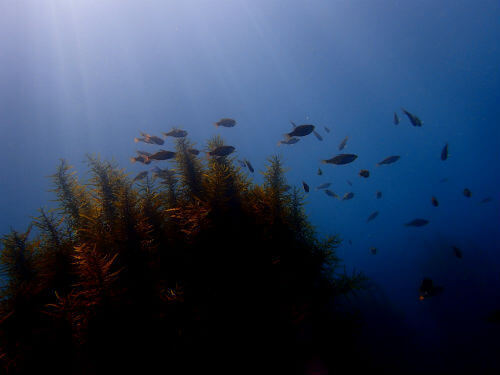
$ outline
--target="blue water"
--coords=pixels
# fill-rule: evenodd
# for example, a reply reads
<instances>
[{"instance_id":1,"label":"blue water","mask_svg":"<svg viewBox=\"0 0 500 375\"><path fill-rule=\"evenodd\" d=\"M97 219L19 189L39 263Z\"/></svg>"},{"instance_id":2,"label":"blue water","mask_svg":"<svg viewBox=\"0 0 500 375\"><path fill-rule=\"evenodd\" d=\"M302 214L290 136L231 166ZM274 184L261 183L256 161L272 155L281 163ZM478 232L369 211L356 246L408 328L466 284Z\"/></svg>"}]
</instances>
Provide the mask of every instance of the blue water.
<instances>
[{"instance_id":1,"label":"blue water","mask_svg":"<svg viewBox=\"0 0 500 375\"><path fill-rule=\"evenodd\" d=\"M12 228L24 230L38 207L52 204L48 175L54 172L59 158L66 158L85 177L85 153L93 153L114 160L133 175L143 169L128 162L135 150L149 147L132 141L142 130L156 135L176 125L187 130L200 149L211 135L219 134L256 168L253 180L260 183L267 156L280 152L289 169L288 182L299 186L305 180L311 187L306 211L321 235L338 234L345 239L339 251L348 271L354 268L371 277L372 289L349 303L363 311L366 322L362 344L371 359L424 373L456 373L499 369L500 325L487 324L483 318L494 309L500 309L500 125L500 5L499 1L423 0L416 1L232 0L133 1L0 1L0 114L2 174L0 188L0 234ZM283 134L292 130L289 121L314 124L324 139L321 143L311 134L295 145L276 147ZM338 154L337 145L348 135L345 152L359 154L357 161L345 166L322 165L319 161ZM417 290L423 277L430 277L445 289L442 295L419 302ZM351 201L336 200L313 188L328 180L337 194L356 193ZM211 124L224 116L238 120L236 128L216 128ZM401 111L402 106L425 121L422 127L413 127ZM421 229L402 225L418 216L431 222ZM396 164L375 167L376 163L393 154L402 156ZM449 143L449 160L439 160L443 144ZM463 249L463 260L453 256L452 245ZM357 175L360 169L370 169L371 176L365 180ZM397 110L402 122L397 126L392 123L393 112ZM368 224L366 218L375 210L381 214ZM467 186L473 193L469 200L461 193ZM489 204L478 203L488 195L494 198ZM432 195L439 199L439 207L431 206ZM381 200L374 198L377 190L384 194ZM378 248L377 256L369 252L371 246ZM317 176L318 166L325 174Z\"/></svg>"}]
</instances>

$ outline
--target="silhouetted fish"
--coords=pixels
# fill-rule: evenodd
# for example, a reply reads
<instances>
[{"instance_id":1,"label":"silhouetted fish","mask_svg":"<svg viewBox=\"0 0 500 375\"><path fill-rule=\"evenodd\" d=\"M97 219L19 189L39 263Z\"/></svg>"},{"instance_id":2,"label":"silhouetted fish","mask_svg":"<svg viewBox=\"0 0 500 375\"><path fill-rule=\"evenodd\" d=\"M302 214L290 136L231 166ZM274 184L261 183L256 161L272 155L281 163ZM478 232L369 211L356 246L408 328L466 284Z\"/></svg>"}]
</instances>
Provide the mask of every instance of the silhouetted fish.
<instances>
[{"instance_id":1,"label":"silhouetted fish","mask_svg":"<svg viewBox=\"0 0 500 375\"><path fill-rule=\"evenodd\" d=\"M250 172L254 173L254 169L249 160L245 159L245 163L246 165L250 171Z\"/></svg>"},{"instance_id":2,"label":"silhouetted fish","mask_svg":"<svg viewBox=\"0 0 500 375\"><path fill-rule=\"evenodd\" d=\"M226 156L234 152L235 148L236 147L230 146L220 146L207 153L210 156L215 156L219 157Z\"/></svg>"},{"instance_id":3,"label":"silhouetted fish","mask_svg":"<svg viewBox=\"0 0 500 375\"><path fill-rule=\"evenodd\" d=\"M336 156L326 160L322 160L322 163L327 164L331 164L342 165L350 163L354 161L357 157L357 155L353 154L338 154Z\"/></svg>"},{"instance_id":4,"label":"silhouetted fish","mask_svg":"<svg viewBox=\"0 0 500 375\"><path fill-rule=\"evenodd\" d=\"M319 141L323 141L323 139L321 135L315 131L313 131L313 133L315 136Z\"/></svg>"},{"instance_id":5,"label":"silhouetted fish","mask_svg":"<svg viewBox=\"0 0 500 375\"><path fill-rule=\"evenodd\" d=\"M300 137L305 136L309 134L314 131L315 126L310 124L306 124L297 126L296 124L291 121L291 122L294 127L293 131L285 134L285 139L288 139L294 137Z\"/></svg>"},{"instance_id":6,"label":"silhouetted fish","mask_svg":"<svg viewBox=\"0 0 500 375\"><path fill-rule=\"evenodd\" d=\"M427 225L429 222L428 220L419 218L417 218L405 224L405 226L410 226L419 227Z\"/></svg>"},{"instance_id":7,"label":"silhouetted fish","mask_svg":"<svg viewBox=\"0 0 500 375\"><path fill-rule=\"evenodd\" d=\"M308 184L303 181L302 184L303 184L303 188L306 193L308 193L310 189L308 185Z\"/></svg>"},{"instance_id":8,"label":"silhouetted fish","mask_svg":"<svg viewBox=\"0 0 500 375\"><path fill-rule=\"evenodd\" d=\"M379 212L377 211L376 211L371 214L369 216L366 221L369 222L376 218L378 216Z\"/></svg>"},{"instance_id":9,"label":"silhouetted fish","mask_svg":"<svg viewBox=\"0 0 500 375\"><path fill-rule=\"evenodd\" d=\"M326 195L330 196L331 197L338 198L338 195L332 191L327 189L328 190L324 190Z\"/></svg>"},{"instance_id":10,"label":"silhouetted fish","mask_svg":"<svg viewBox=\"0 0 500 375\"><path fill-rule=\"evenodd\" d=\"M374 255L378 254L377 253L377 248L373 247L370 247L370 252Z\"/></svg>"},{"instance_id":11,"label":"silhouetted fish","mask_svg":"<svg viewBox=\"0 0 500 375\"><path fill-rule=\"evenodd\" d=\"M441 154L441 160L447 160L448 156L448 144L446 144L443 148Z\"/></svg>"},{"instance_id":12,"label":"silhouetted fish","mask_svg":"<svg viewBox=\"0 0 500 375\"><path fill-rule=\"evenodd\" d=\"M431 199L431 202L433 206L438 207L439 204L437 199L433 196Z\"/></svg>"},{"instance_id":13,"label":"silhouetted fish","mask_svg":"<svg viewBox=\"0 0 500 375\"><path fill-rule=\"evenodd\" d=\"M149 156L149 159L154 160L166 160L174 158L176 154L175 152L164 150L159 150L159 151Z\"/></svg>"},{"instance_id":14,"label":"silhouetted fish","mask_svg":"<svg viewBox=\"0 0 500 375\"><path fill-rule=\"evenodd\" d=\"M342 199L343 200L349 200L353 198L354 197L354 193L352 192L347 192L349 193L345 193Z\"/></svg>"},{"instance_id":15,"label":"silhouetted fish","mask_svg":"<svg viewBox=\"0 0 500 375\"><path fill-rule=\"evenodd\" d=\"M187 131L175 128L170 131L166 133L164 131L163 133L165 137L172 136L170 137L178 138L182 138L187 136Z\"/></svg>"},{"instance_id":16,"label":"silhouetted fish","mask_svg":"<svg viewBox=\"0 0 500 375\"><path fill-rule=\"evenodd\" d=\"M480 202L481 203L487 203L492 201L494 199L491 197L485 197L487 198L483 198Z\"/></svg>"},{"instance_id":17,"label":"silhouetted fish","mask_svg":"<svg viewBox=\"0 0 500 375\"><path fill-rule=\"evenodd\" d=\"M326 183L321 184L314 189L317 190L318 190L327 188L332 184L328 182Z\"/></svg>"},{"instance_id":18,"label":"silhouetted fish","mask_svg":"<svg viewBox=\"0 0 500 375\"><path fill-rule=\"evenodd\" d=\"M134 141L135 143L142 142L149 144L154 144L154 142L149 138L143 137L145 138L136 138L138 137L134 138Z\"/></svg>"},{"instance_id":19,"label":"silhouetted fish","mask_svg":"<svg viewBox=\"0 0 500 375\"><path fill-rule=\"evenodd\" d=\"M462 252L458 247L454 246L451 248L453 248L453 252L456 257L460 259L463 257L463 253Z\"/></svg>"},{"instance_id":20,"label":"silhouetted fish","mask_svg":"<svg viewBox=\"0 0 500 375\"><path fill-rule=\"evenodd\" d=\"M400 121L398 116L396 112L394 112L393 121L395 125L398 125Z\"/></svg>"},{"instance_id":21,"label":"silhouetted fish","mask_svg":"<svg viewBox=\"0 0 500 375\"><path fill-rule=\"evenodd\" d=\"M328 133L330 132L330 129L328 127L324 126L325 131Z\"/></svg>"},{"instance_id":22,"label":"silhouetted fish","mask_svg":"<svg viewBox=\"0 0 500 375\"><path fill-rule=\"evenodd\" d=\"M339 147L338 145L339 150L343 150L345 147L348 140L348 136L346 136L339 145Z\"/></svg>"},{"instance_id":23,"label":"silhouetted fish","mask_svg":"<svg viewBox=\"0 0 500 375\"><path fill-rule=\"evenodd\" d=\"M378 191L376 193L376 197L377 199L381 199L382 197L382 192Z\"/></svg>"},{"instance_id":24,"label":"silhouetted fish","mask_svg":"<svg viewBox=\"0 0 500 375\"><path fill-rule=\"evenodd\" d=\"M467 188L466 187L463 191L463 195L466 197L470 198L471 196L471 191Z\"/></svg>"},{"instance_id":25,"label":"silhouetted fish","mask_svg":"<svg viewBox=\"0 0 500 375\"><path fill-rule=\"evenodd\" d=\"M321 169L322 168L318 168L318 172L317 173L318 175L322 175L323 173Z\"/></svg>"},{"instance_id":26,"label":"silhouetted fish","mask_svg":"<svg viewBox=\"0 0 500 375\"><path fill-rule=\"evenodd\" d=\"M280 146L282 144L284 144L289 145L294 144L300 141L300 139L295 137L292 137L292 138L284 140L279 141L277 145Z\"/></svg>"},{"instance_id":27,"label":"silhouetted fish","mask_svg":"<svg viewBox=\"0 0 500 375\"><path fill-rule=\"evenodd\" d=\"M423 122L415 115L414 115L407 111L403 108L402 109L402 110L408 117L413 126L418 126L418 127L422 126Z\"/></svg>"},{"instance_id":28,"label":"silhouetted fish","mask_svg":"<svg viewBox=\"0 0 500 375\"><path fill-rule=\"evenodd\" d=\"M217 127L221 126L226 127L233 127L236 125L236 121L234 119L228 118L223 118L217 122L216 122L213 124Z\"/></svg>"},{"instance_id":29,"label":"silhouetted fish","mask_svg":"<svg viewBox=\"0 0 500 375\"><path fill-rule=\"evenodd\" d=\"M141 156L148 157L152 155L150 154L152 153L138 150L135 152L139 155L143 155Z\"/></svg>"},{"instance_id":30,"label":"silhouetted fish","mask_svg":"<svg viewBox=\"0 0 500 375\"><path fill-rule=\"evenodd\" d=\"M346 180L347 183L351 186L352 186L352 182L348 180Z\"/></svg>"},{"instance_id":31,"label":"silhouetted fish","mask_svg":"<svg viewBox=\"0 0 500 375\"><path fill-rule=\"evenodd\" d=\"M368 178L370 174L370 172L368 170L364 169L362 169L361 171L360 169L359 176L366 178Z\"/></svg>"},{"instance_id":32,"label":"silhouetted fish","mask_svg":"<svg viewBox=\"0 0 500 375\"><path fill-rule=\"evenodd\" d=\"M139 155L136 157L131 157L130 160L132 163L139 162L147 165L151 163L151 161L149 158L149 157L143 155Z\"/></svg>"},{"instance_id":33,"label":"silhouetted fish","mask_svg":"<svg viewBox=\"0 0 500 375\"><path fill-rule=\"evenodd\" d=\"M389 156L380 162L375 165L379 166L382 165L391 164L399 160L400 158L400 156Z\"/></svg>"}]
</instances>

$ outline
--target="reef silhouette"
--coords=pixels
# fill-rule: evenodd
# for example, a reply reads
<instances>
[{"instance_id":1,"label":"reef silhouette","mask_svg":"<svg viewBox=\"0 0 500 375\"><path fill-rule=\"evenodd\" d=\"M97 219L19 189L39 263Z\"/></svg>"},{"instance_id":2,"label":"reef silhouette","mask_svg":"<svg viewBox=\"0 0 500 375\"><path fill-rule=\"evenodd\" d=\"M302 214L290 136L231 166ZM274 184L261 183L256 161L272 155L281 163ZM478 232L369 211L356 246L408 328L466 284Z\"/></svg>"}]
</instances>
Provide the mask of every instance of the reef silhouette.
<instances>
[{"instance_id":1,"label":"reef silhouette","mask_svg":"<svg viewBox=\"0 0 500 375\"><path fill-rule=\"evenodd\" d=\"M277 155L268 159L263 185L253 184L231 156L200 158L191 152L192 145L187 138L178 138L173 170L160 170L140 181L134 181L114 163L88 155L89 179L82 183L71 166L63 159L51 179L57 204L55 209L42 209L25 232L12 231L1 238L0 264L4 282L0 298L0 362L4 373L54 373L77 374L124 373L134 370L149 373L248 372L307 373L311 358L320 360L325 369L337 369L351 357L349 339L356 325L350 317L339 311L338 298L363 287L365 279L361 273L346 274L335 251L341 240L337 235L320 240L304 211L304 197L299 188L288 188L282 161ZM209 150L224 145L222 138L214 137L208 143Z\"/></svg>"}]
</instances>

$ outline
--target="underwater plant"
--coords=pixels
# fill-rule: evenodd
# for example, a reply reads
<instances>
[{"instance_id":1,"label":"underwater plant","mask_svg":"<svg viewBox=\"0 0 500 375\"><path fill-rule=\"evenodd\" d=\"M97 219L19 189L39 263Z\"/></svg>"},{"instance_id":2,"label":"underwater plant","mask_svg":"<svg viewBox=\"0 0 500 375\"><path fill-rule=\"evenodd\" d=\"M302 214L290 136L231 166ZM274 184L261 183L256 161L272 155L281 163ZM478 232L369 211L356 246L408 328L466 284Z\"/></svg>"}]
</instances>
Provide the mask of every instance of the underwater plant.
<instances>
[{"instance_id":1,"label":"underwater plant","mask_svg":"<svg viewBox=\"0 0 500 375\"><path fill-rule=\"evenodd\" d=\"M173 168L162 170L135 183L113 163L88 155L90 179L83 184L66 161L62 160L51 179L58 206L53 210L41 209L32 224L39 231L30 239L30 228L24 233L12 231L1 238L0 265L5 282L1 289L0 310L0 363L5 373L15 374L40 372L88 374L124 371L139 368L145 373L159 366L172 373L188 373L215 368L223 372L239 367L273 370L283 373L299 373L312 353L319 353L332 368L338 368L347 344L343 339L351 334L337 308L338 298L362 287L365 280L361 274L346 275L335 252L341 240L336 236L320 239L304 213L304 196L298 188L288 189L282 160L277 155L269 158L262 185L253 184L230 155L201 158L189 151L192 146L187 138L178 138ZM221 138L214 137L206 144L209 150L225 145Z\"/></svg>"}]
</instances>

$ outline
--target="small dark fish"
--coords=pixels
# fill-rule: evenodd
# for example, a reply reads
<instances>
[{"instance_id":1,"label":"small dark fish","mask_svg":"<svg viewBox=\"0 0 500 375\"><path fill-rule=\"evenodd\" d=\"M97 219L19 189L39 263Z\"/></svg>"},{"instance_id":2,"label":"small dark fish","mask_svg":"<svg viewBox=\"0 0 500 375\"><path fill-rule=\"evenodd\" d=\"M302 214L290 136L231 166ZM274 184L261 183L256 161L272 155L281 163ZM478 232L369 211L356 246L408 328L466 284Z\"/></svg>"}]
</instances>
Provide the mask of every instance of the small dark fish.
<instances>
[{"instance_id":1,"label":"small dark fish","mask_svg":"<svg viewBox=\"0 0 500 375\"><path fill-rule=\"evenodd\" d=\"M141 156L147 157L151 156L151 153L143 151L138 150L138 151L135 152L139 155L143 155Z\"/></svg>"},{"instance_id":2,"label":"small dark fish","mask_svg":"<svg viewBox=\"0 0 500 375\"><path fill-rule=\"evenodd\" d=\"M371 246L370 251L373 255L376 255L377 253L377 248L373 247L372 248Z\"/></svg>"},{"instance_id":3,"label":"small dark fish","mask_svg":"<svg viewBox=\"0 0 500 375\"><path fill-rule=\"evenodd\" d=\"M133 182L144 179L147 176L148 172L149 171L145 171L141 172L134 177Z\"/></svg>"},{"instance_id":4,"label":"small dark fish","mask_svg":"<svg viewBox=\"0 0 500 375\"><path fill-rule=\"evenodd\" d=\"M405 224L405 226L409 226L420 227L427 225L429 222L429 221L425 219L417 218Z\"/></svg>"},{"instance_id":5,"label":"small dark fish","mask_svg":"<svg viewBox=\"0 0 500 375\"><path fill-rule=\"evenodd\" d=\"M300 138L292 137L292 138L284 140L279 141L277 145L280 146L282 144L291 145L296 143L300 141Z\"/></svg>"},{"instance_id":6,"label":"small dark fish","mask_svg":"<svg viewBox=\"0 0 500 375\"><path fill-rule=\"evenodd\" d=\"M338 198L338 195L332 191L327 189L328 190L324 190L326 195L330 196L331 197Z\"/></svg>"},{"instance_id":7,"label":"small dark fish","mask_svg":"<svg viewBox=\"0 0 500 375\"><path fill-rule=\"evenodd\" d=\"M141 132L141 134L144 138L146 143L153 144L162 145L164 144L164 140L159 137L151 135L144 133Z\"/></svg>"},{"instance_id":8,"label":"small dark fish","mask_svg":"<svg viewBox=\"0 0 500 375\"><path fill-rule=\"evenodd\" d=\"M237 161L240 166L240 167L245 168L247 167L245 161L238 159Z\"/></svg>"},{"instance_id":9,"label":"small dark fish","mask_svg":"<svg viewBox=\"0 0 500 375\"><path fill-rule=\"evenodd\" d=\"M341 142L338 147L339 150L343 150L345 147L348 140L348 136L346 136Z\"/></svg>"},{"instance_id":10,"label":"small dark fish","mask_svg":"<svg viewBox=\"0 0 500 375\"><path fill-rule=\"evenodd\" d=\"M443 177L440 181L440 183L443 183L448 182L449 179L446 177L444 179Z\"/></svg>"},{"instance_id":11,"label":"small dark fish","mask_svg":"<svg viewBox=\"0 0 500 375\"><path fill-rule=\"evenodd\" d=\"M348 180L347 179L347 183L351 186L352 186L352 182Z\"/></svg>"},{"instance_id":12,"label":"small dark fish","mask_svg":"<svg viewBox=\"0 0 500 375\"><path fill-rule=\"evenodd\" d=\"M314 189L317 190L318 190L327 188L332 184L328 182L326 183L321 184Z\"/></svg>"},{"instance_id":13,"label":"small dark fish","mask_svg":"<svg viewBox=\"0 0 500 375\"><path fill-rule=\"evenodd\" d=\"M324 160L322 160L322 163L327 164L343 165L346 164L353 162L358 156L354 154L339 154L330 159Z\"/></svg>"},{"instance_id":14,"label":"small dark fish","mask_svg":"<svg viewBox=\"0 0 500 375\"><path fill-rule=\"evenodd\" d=\"M395 125L398 125L400 121L400 120L396 112L394 112L393 121Z\"/></svg>"},{"instance_id":15,"label":"small dark fish","mask_svg":"<svg viewBox=\"0 0 500 375\"><path fill-rule=\"evenodd\" d=\"M325 131L328 133L330 133L330 129L328 127L324 126Z\"/></svg>"},{"instance_id":16,"label":"small dark fish","mask_svg":"<svg viewBox=\"0 0 500 375\"><path fill-rule=\"evenodd\" d=\"M323 175L323 173L321 169L319 167L318 170L317 174L319 175Z\"/></svg>"},{"instance_id":17,"label":"small dark fish","mask_svg":"<svg viewBox=\"0 0 500 375\"><path fill-rule=\"evenodd\" d=\"M165 179L173 173L173 172L167 169L162 169L156 166L152 169L152 173L153 177L157 177Z\"/></svg>"},{"instance_id":18,"label":"small dark fish","mask_svg":"<svg viewBox=\"0 0 500 375\"><path fill-rule=\"evenodd\" d=\"M194 155L199 155L200 151L196 149L190 148L192 149L188 149L188 153L189 152Z\"/></svg>"},{"instance_id":19,"label":"small dark fish","mask_svg":"<svg viewBox=\"0 0 500 375\"><path fill-rule=\"evenodd\" d=\"M143 155L139 155L136 157L131 157L130 160L132 163L139 162L147 165L151 163L151 161L149 157Z\"/></svg>"},{"instance_id":20,"label":"small dark fish","mask_svg":"<svg viewBox=\"0 0 500 375\"><path fill-rule=\"evenodd\" d=\"M310 189L308 185L308 184L303 181L302 184L303 184L303 188L306 193L308 193Z\"/></svg>"},{"instance_id":21,"label":"small dark fish","mask_svg":"<svg viewBox=\"0 0 500 375\"><path fill-rule=\"evenodd\" d=\"M433 196L431 199L431 202L433 206L438 207L439 203L437 199L435 199L437 198Z\"/></svg>"},{"instance_id":22,"label":"small dark fish","mask_svg":"<svg viewBox=\"0 0 500 375\"><path fill-rule=\"evenodd\" d=\"M220 157L226 156L230 154L235 151L235 147L231 146L220 146L207 153L209 156L213 156Z\"/></svg>"},{"instance_id":23,"label":"small dark fish","mask_svg":"<svg viewBox=\"0 0 500 375\"><path fill-rule=\"evenodd\" d=\"M442 150L441 155L441 160L443 160L443 161L447 160L448 156L448 144L445 144L445 145Z\"/></svg>"},{"instance_id":24,"label":"small dark fish","mask_svg":"<svg viewBox=\"0 0 500 375\"><path fill-rule=\"evenodd\" d=\"M154 160L166 160L174 158L176 154L175 152L164 150L160 150L150 156L149 155L149 159Z\"/></svg>"},{"instance_id":25,"label":"small dark fish","mask_svg":"<svg viewBox=\"0 0 500 375\"><path fill-rule=\"evenodd\" d=\"M458 247L454 246L452 247L453 249L453 253L457 258L461 259L463 257L463 253L462 252Z\"/></svg>"},{"instance_id":26,"label":"small dark fish","mask_svg":"<svg viewBox=\"0 0 500 375\"><path fill-rule=\"evenodd\" d=\"M482 203L487 203L492 201L494 199L491 197L487 197L483 199L479 202Z\"/></svg>"},{"instance_id":27,"label":"small dark fish","mask_svg":"<svg viewBox=\"0 0 500 375\"><path fill-rule=\"evenodd\" d=\"M389 156L380 162L376 164L378 166L387 164L391 164L399 160L400 158L400 156Z\"/></svg>"},{"instance_id":28,"label":"small dark fish","mask_svg":"<svg viewBox=\"0 0 500 375\"><path fill-rule=\"evenodd\" d=\"M323 139L321 135L315 131L313 131L313 133L315 136L319 141L323 141Z\"/></svg>"},{"instance_id":29,"label":"small dark fish","mask_svg":"<svg viewBox=\"0 0 500 375\"><path fill-rule=\"evenodd\" d=\"M315 127L314 125L308 124L300 125L298 126L291 122L294 127L293 131L285 134L285 138L288 139L294 137L300 137L305 136L313 132Z\"/></svg>"},{"instance_id":30,"label":"small dark fish","mask_svg":"<svg viewBox=\"0 0 500 375\"><path fill-rule=\"evenodd\" d=\"M378 216L379 212L377 211L376 211L371 214L369 216L366 221L369 222L376 218Z\"/></svg>"},{"instance_id":31,"label":"small dark fish","mask_svg":"<svg viewBox=\"0 0 500 375\"><path fill-rule=\"evenodd\" d=\"M245 163L246 165L250 171L250 172L254 173L254 169L250 162L246 159L245 158Z\"/></svg>"},{"instance_id":32,"label":"small dark fish","mask_svg":"<svg viewBox=\"0 0 500 375\"><path fill-rule=\"evenodd\" d=\"M472 193L471 192L468 188L465 188L463 191L463 195L468 198L470 198Z\"/></svg>"},{"instance_id":33,"label":"small dark fish","mask_svg":"<svg viewBox=\"0 0 500 375\"><path fill-rule=\"evenodd\" d=\"M149 138L143 137L145 138L136 138L138 137L134 138L134 141L135 143L142 142L149 144L154 144L154 142Z\"/></svg>"},{"instance_id":34,"label":"small dark fish","mask_svg":"<svg viewBox=\"0 0 500 375\"><path fill-rule=\"evenodd\" d=\"M376 197L377 199L381 199L382 197L382 192L378 191L376 193Z\"/></svg>"},{"instance_id":35,"label":"small dark fish","mask_svg":"<svg viewBox=\"0 0 500 375\"><path fill-rule=\"evenodd\" d=\"M366 178L368 178L370 174L370 172L368 170L364 169L362 169L361 171L360 169L359 176Z\"/></svg>"},{"instance_id":36,"label":"small dark fish","mask_svg":"<svg viewBox=\"0 0 500 375\"><path fill-rule=\"evenodd\" d=\"M423 123L416 115L414 115L402 108L402 110L408 117L413 126L421 127Z\"/></svg>"},{"instance_id":37,"label":"small dark fish","mask_svg":"<svg viewBox=\"0 0 500 375\"><path fill-rule=\"evenodd\" d=\"M428 278L424 278L419 289L420 295L419 299L422 300L426 298L438 295L442 293L443 289L443 287L438 286L434 286L432 279Z\"/></svg>"},{"instance_id":38,"label":"small dark fish","mask_svg":"<svg viewBox=\"0 0 500 375\"><path fill-rule=\"evenodd\" d=\"M187 136L187 131L175 128L173 129L167 133L163 132L164 136L166 137L170 136L176 138L182 138Z\"/></svg>"},{"instance_id":39,"label":"small dark fish","mask_svg":"<svg viewBox=\"0 0 500 375\"><path fill-rule=\"evenodd\" d=\"M354 197L354 193L353 192L349 192L345 194L344 195L342 199L343 200L349 200L353 198Z\"/></svg>"},{"instance_id":40,"label":"small dark fish","mask_svg":"<svg viewBox=\"0 0 500 375\"><path fill-rule=\"evenodd\" d=\"M234 119L228 118L223 118L213 124L217 127L221 126L226 127L233 127L236 125L236 121Z\"/></svg>"}]
</instances>

